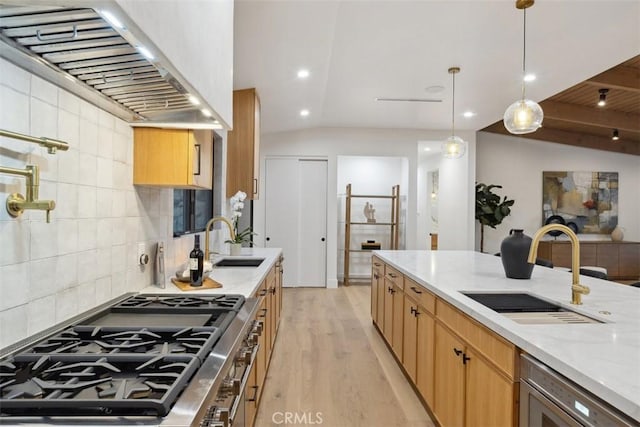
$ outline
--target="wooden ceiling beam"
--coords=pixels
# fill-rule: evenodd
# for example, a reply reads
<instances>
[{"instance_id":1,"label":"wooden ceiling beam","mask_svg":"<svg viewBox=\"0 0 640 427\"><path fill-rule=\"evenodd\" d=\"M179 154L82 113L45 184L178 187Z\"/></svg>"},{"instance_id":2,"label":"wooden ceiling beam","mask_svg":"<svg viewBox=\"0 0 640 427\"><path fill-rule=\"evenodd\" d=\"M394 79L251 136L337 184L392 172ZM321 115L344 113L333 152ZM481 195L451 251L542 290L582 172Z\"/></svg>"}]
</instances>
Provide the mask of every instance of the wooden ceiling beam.
<instances>
[{"instance_id":1,"label":"wooden ceiling beam","mask_svg":"<svg viewBox=\"0 0 640 427\"><path fill-rule=\"evenodd\" d=\"M640 70L637 68L625 66L619 66L597 75L590 79L585 81L585 83L593 86L597 86L601 88L618 89L639 93L640 93L640 87L637 82L640 82Z\"/></svg>"},{"instance_id":2,"label":"wooden ceiling beam","mask_svg":"<svg viewBox=\"0 0 640 427\"><path fill-rule=\"evenodd\" d=\"M640 145L634 141L630 141L620 140L616 142L612 141L611 138L550 128L544 126L533 133L521 135L514 135L509 133L504 126L502 121L493 124L481 130L482 131L542 141L551 142L580 147L621 153L640 156Z\"/></svg>"},{"instance_id":3,"label":"wooden ceiling beam","mask_svg":"<svg viewBox=\"0 0 640 427\"><path fill-rule=\"evenodd\" d=\"M549 118L557 120L611 129L615 128L632 132L640 132L640 114L627 113L572 104L548 100L541 103L545 118Z\"/></svg>"}]
</instances>

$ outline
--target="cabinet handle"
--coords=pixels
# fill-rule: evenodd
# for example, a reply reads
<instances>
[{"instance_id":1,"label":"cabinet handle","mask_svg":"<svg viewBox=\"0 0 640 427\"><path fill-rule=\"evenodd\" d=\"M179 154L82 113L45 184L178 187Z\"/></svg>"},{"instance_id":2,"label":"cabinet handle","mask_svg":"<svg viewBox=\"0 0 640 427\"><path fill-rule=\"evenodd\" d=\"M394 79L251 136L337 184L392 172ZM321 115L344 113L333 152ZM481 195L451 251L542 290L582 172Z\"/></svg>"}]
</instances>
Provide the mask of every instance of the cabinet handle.
<instances>
[{"instance_id":1,"label":"cabinet handle","mask_svg":"<svg viewBox=\"0 0 640 427\"><path fill-rule=\"evenodd\" d=\"M388 273L388 276L393 279L397 278L397 275L396 275L392 273Z\"/></svg>"},{"instance_id":2,"label":"cabinet handle","mask_svg":"<svg viewBox=\"0 0 640 427\"><path fill-rule=\"evenodd\" d=\"M259 311L262 311L262 314L261 314L256 317L266 318L267 316L268 309L264 308Z\"/></svg>"},{"instance_id":3,"label":"cabinet handle","mask_svg":"<svg viewBox=\"0 0 640 427\"><path fill-rule=\"evenodd\" d=\"M275 294L276 293L276 289L275 286L271 288L270 287L270 292L271 294Z\"/></svg>"},{"instance_id":4,"label":"cabinet handle","mask_svg":"<svg viewBox=\"0 0 640 427\"><path fill-rule=\"evenodd\" d=\"M461 350L459 350L455 348L453 349L456 356L458 356L462 354L464 352Z\"/></svg>"},{"instance_id":5,"label":"cabinet handle","mask_svg":"<svg viewBox=\"0 0 640 427\"><path fill-rule=\"evenodd\" d=\"M412 289L415 293L420 294L423 292L419 290L414 286L411 286L411 291Z\"/></svg>"},{"instance_id":6,"label":"cabinet handle","mask_svg":"<svg viewBox=\"0 0 640 427\"><path fill-rule=\"evenodd\" d=\"M251 402L255 402L257 399L258 392L259 386L255 385L256 386L250 386L251 389L253 389L254 393L252 398L245 399L247 400L245 401Z\"/></svg>"},{"instance_id":7,"label":"cabinet handle","mask_svg":"<svg viewBox=\"0 0 640 427\"><path fill-rule=\"evenodd\" d=\"M373 275L374 279L378 280L379 279L379 275L377 273Z\"/></svg>"},{"instance_id":8,"label":"cabinet handle","mask_svg":"<svg viewBox=\"0 0 640 427\"><path fill-rule=\"evenodd\" d=\"M265 289L264 289L259 292L259 296L264 296L266 295L268 291Z\"/></svg>"},{"instance_id":9,"label":"cabinet handle","mask_svg":"<svg viewBox=\"0 0 640 427\"><path fill-rule=\"evenodd\" d=\"M410 309L410 313L414 315L415 315L415 310L411 305Z\"/></svg>"},{"instance_id":10,"label":"cabinet handle","mask_svg":"<svg viewBox=\"0 0 640 427\"><path fill-rule=\"evenodd\" d=\"M258 182L257 178L254 178L253 181L254 185L254 189L253 194L257 194L258 192Z\"/></svg>"},{"instance_id":11,"label":"cabinet handle","mask_svg":"<svg viewBox=\"0 0 640 427\"><path fill-rule=\"evenodd\" d=\"M196 153L197 162L196 163L197 168L193 168L196 169L193 174L193 175L198 176L200 175L201 169L201 145L199 144L195 144L194 146Z\"/></svg>"},{"instance_id":12,"label":"cabinet handle","mask_svg":"<svg viewBox=\"0 0 640 427\"><path fill-rule=\"evenodd\" d=\"M380 267L382 265L380 263L374 262L374 264L376 267Z\"/></svg>"},{"instance_id":13,"label":"cabinet handle","mask_svg":"<svg viewBox=\"0 0 640 427\"><path fill-rule=\"evenodd\" d=\"M463 353L463 364L466 364L471 358L466 356L466 353Z\"/></svg>"},{"instance_id":14,"label":"cabinet handle","mask_svg":"<svg viewBox=\"0 0 640 427\"><path fill-rule=\"evenodd\" d=\"M417 317L421 314L418 310L416 306L416 309L414 311L414 316Z\"/></svg>"}]
</instances>

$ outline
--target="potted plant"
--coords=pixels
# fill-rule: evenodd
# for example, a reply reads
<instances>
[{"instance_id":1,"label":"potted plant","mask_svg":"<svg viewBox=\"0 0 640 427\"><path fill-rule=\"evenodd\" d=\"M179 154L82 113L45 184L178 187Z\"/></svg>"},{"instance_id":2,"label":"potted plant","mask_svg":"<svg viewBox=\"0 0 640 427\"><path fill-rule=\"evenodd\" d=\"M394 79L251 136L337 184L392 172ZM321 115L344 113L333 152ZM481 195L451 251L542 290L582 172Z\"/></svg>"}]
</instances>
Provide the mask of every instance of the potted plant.
<instances>
[{"instance_id":1,"label":"potted plant","mask_svg":"<svg viewBox=\"0 0 640 427\"><path fill-rule=\"evenodd\" d=\"M476 183L475 219L479 221L481 226L480 250L483 252L484 247L484 227L485 225L495 229L511 211L510 207L514 204L514 200L509 200L506 195L502 198L491 190L495 188L502 188L502 185L487 185L483 183Z\"/></svg>"},{"instance_id":2,"label":"potted plant","mask_svg":"<svg viewBox=\"0 0 640 427\"><path fill-rule=\"evenodd\" d=\"M243 242L251 243L251 236L255 234L250 226L240 231L238 229L238 223L239 219L242 215L242 210L244 207L244 201L247 196L245 192L239 191L230 198L230 204L232 211L232 223L234 234L231 239L224 241L230 244L230 255L239 255Z\"/></svg>"}]
</instances>

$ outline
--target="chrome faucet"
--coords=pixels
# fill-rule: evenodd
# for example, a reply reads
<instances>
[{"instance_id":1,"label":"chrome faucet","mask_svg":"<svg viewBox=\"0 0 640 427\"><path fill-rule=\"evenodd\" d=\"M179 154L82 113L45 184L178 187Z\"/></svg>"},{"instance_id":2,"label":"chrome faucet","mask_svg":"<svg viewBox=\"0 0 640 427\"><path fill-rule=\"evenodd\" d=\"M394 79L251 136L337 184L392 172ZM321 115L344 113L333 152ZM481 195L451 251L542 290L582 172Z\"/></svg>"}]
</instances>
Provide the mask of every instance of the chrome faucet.
<instances>
[{"instance_id":1,"label":"chrome faucet","mask_svg":"<svg viewBox=\"0 0 640 427\"><path fill-rule=\"evenodd\" d=\"M39 169L37 165L26 165L26 169L19 169L4 167L0 167L0 173L4 173L26 177L26 198L21 194L17 193L13 193L7 197L6 206L7 210L12 217L18 217L25 210L29 209L42 210L46 210L46 222L50 223L50 211L54 209L56 205L54 200L38 200L39 192Z\"/></svg>"},{"instance_id":2,"label":"chrome faucet","mask_svg":"<svg viewBox=\"0 0 640 427\"><path fill-rule=\"evenodd\" d=\"M572 296L571 303L577 305L582 305L581 296L590 294L590 290L587 286L579 284L580 256L579 241L575 233L567 226L559 224L549 224L540 228L533 236L528 257L528 263L534 264L536 259L538 249L539 241L547 232L556 230L562 232L568 236L571 242L572 248L572 284L571 288L572 292Z\"/></svg>"},{"instance_id":3,"label":"chrome faucet","mask_svg":"<svg viewBox=\"0 0 640 427\"><path fill-rule=\"evenodd\" d=\"M235 240L235 233L233 229L233 225L231 223L227 218L223 217L214 217L207 222L205 229L205 251L204 256L206 260L209 260L210 253L209 244L210 229L212 225L216 222L220 221L225 223L228 227L230 235L230 240Z\"/></svg>"}]
</instances>

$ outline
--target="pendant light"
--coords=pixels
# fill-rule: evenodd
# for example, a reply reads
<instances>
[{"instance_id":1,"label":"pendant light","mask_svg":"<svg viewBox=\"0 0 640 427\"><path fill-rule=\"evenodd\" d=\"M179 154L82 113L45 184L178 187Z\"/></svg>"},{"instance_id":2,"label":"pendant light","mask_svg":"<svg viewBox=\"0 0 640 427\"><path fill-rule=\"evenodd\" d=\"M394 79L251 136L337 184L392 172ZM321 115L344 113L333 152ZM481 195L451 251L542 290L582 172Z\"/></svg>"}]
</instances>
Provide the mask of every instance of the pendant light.
<instances>
[{"instance_id":1,"label":"pendant light","mask_svg":"<svg viewBox=\"0 0 640 427\"><path fill-rule=\"evenodd\" d=\"M455 74L460 72L460 67L452 67L447 70L452 76L452 127L451 136L444 141L442 145L442 150L444 158L456 159L461 157L465 154L466 148L466 144L463 139L455 135Z\"/></svg>"},{"instance_id":2,"label":"pendant light","mask_svg":"<svg viewBox=\"0 0 640 427\"><path fill-rule=\"evenodd\" d=\"M542 125L543 117L543 112L540 106L535 102L525 98L525 91L526 61L526 9L534 4L534 0L516 0L516 8L523 10L523 50L522 73L522 99L518 100L509 106L505 112L503 119L505 128L512 134L525 134L534 132Z\"/></svg>"}]
</instances>

